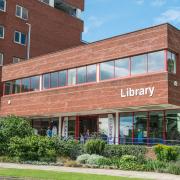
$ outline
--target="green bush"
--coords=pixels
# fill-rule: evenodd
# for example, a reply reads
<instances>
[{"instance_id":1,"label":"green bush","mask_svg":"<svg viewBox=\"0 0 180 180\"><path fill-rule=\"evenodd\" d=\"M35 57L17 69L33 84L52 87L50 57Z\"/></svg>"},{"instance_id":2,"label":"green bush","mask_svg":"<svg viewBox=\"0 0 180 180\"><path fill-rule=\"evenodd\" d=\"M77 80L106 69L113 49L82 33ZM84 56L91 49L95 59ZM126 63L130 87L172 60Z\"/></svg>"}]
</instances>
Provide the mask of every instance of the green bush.
<instances>
[{"instance_id":1,"label":"green bush","mask_svg":"<svg viewBox=\"0 0 180 180\"><path fill-rule=\"evenodd\" d=\"M179 175L180 175L180 163L169 163L169 166L167 168L167 172L172 174Z\"/></svg>"},{"instance_id":2,"label":"green bush","mask_svg":"<svg viewBox=\"0 0 180 180\"><path fill-rule=\"evenodd\" d=\"M104 156L101 156L96 154L92 154L88 159L87 162L87 164L92 165L99 165L99 160L104 158L102 157Z\"/></svg>"},{"instance_id":3,"label":"green bush","mask_svg":"<svg viewBox=\"0 0 180 180\"><path fill-rule=\"evenodd\" d=\"M176 161L178 157L179 153L178 155L178 148L174 146L161 145L157 145L155 146L154 147L154 151L156 155L158 160L161 161L167 162L172 161Z\"/></svg>"},{"instance_id":4,"label":"green bush","mask_svg":"<svg viewBox=\"0 0 180 180\"><path fill-rule=\"evenodd\" d=\"M80 155L83 153L83 148L82 146L78 141L74 140L62 140L56 139L56 149L58 156L69 157L74 160Z\"/></svg>"},{"instance_id":5,"label":"green bush","mask_svg":"<svg viewBox=\"0 0 180 180\"><path fill-rule=\"evenodd\" d=\"M30 136L28 137L23 138L15 137L11 138L9 145L9 155L12 157L16 157L21 161L36 161L55 162L56 160L56 152L54 139L48 138L49 137L37 136Z\"/></svg>"},{"instance_id":6,"label":"green bush","mask_svg":"<svg viewBox=\"0 0 180 180\"><path fill-rule=\"evenodd\" d=\"M156 160L147 160L145 164L145 170L148 171L153 171L158 172L163 170L164 169L165 170L168 166L168 164L164 162Z\"/></svg>"},{"instance_id":7,"label":"green bush","mask_svg":"<svg viewBox=\"0 0 180 180\"><path fill-rule=\"evenodd\" d=\"M104 153L105 143L106 145L105 141L98 139L92 139L90 140L89 140L85 143L84 148L86 153L91 154L95 154L102 155Z\"/></svg>"},{"instance_id":8,"label":"green bush","mask_svg":"<svg viewBox=\"0 0 180 180\"><path fill-rule=\"evenodd\" d=\"M106 157L115 157L119 158L124 155L132 155L138 158L139 161L144 161L146 152L147 152L147 150L146 146L136 145L106 145L105 147L104 154L102 154Z\"/></svg>"},{"instance_id":9,"label":"green bush","mask_svg":"<svg viewBox=\"0 0 180 180\"><path fill-rule=\"evenodd\" d=\"M30 124L29 121L23 118L14 116L7 116L9 117L1 118L0 121L0 155L7 154L8 152L8 143L9 143L11 138L16 136L22 138L33 135L33 129Z\"/></svg>"},{"instance_id":10,"label":"green bush","mask_svg":"<svg viewBox=\"0 0 180 180\"><path fill-rule=\"evenodd\" d=\"M80 163L81 164L86 164L88 159L89 159L91 155L89 154L83 154L79 156L78 156L76 161Z\"/></svg>"}]
</instances>

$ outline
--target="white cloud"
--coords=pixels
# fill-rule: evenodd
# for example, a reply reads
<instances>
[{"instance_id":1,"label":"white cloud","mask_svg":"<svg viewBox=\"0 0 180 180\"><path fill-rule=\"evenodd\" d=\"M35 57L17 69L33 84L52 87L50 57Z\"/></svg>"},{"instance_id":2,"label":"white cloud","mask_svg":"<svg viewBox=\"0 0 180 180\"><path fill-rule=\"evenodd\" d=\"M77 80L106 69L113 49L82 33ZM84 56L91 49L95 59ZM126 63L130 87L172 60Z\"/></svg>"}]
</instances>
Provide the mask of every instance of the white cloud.
<instances>
[{"instance_id":1,"label":"white cloud","mask_svg":"<svg viewBox=\"0 0 180 180\"><path fill-rule=\"evenodd\" d=\"M173 8L168 10L164 12L158 17L155 19L155 22L156 24L168 22L173 23L180 23L180 7L175 7L177 8Z\"/></svg>"},{"instance_id":2,"label":"white cloud","mask_svg":"<svg viewBox=\"0 0 180 180\"><path fill-rule=\"evenodd\" d=\"M167 0L153 0L151 4L154 6L162 6L166 4Z\"/></svg>"}]
</instances>

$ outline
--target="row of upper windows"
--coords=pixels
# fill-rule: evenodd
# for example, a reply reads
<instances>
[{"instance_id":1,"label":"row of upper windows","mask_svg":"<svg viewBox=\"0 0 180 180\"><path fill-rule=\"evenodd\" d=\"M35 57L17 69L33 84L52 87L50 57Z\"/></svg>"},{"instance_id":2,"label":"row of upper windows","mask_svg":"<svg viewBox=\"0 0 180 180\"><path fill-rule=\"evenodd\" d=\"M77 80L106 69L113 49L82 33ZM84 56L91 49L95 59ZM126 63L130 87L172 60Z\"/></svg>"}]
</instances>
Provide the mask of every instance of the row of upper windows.
<instances>
[{"instance_id":1,"label":"row of upper windows","mask_svg":"<svg viewBox=\"0 0 180 180\"><path fill-rule=\"evenodd\" d=\"M27 20L28 18L28 10L25 8L19 5L16 5L16 17L18 17L22 19ZM0 11L6 12L6 7L7 3L6 0L0 0Z\"/></svg>"},{"instance_id":2,"label":"row of upper windows","mask_svg":"<svg viewBox=\"0 0 180 180\"><path fill-rule=\"evenodd\" d=\"M41 76L37 76L21 79L10 81L4 83L4 95L6 95L26 92L43 90L51 88L63 87L92 82L96 82L116 78L120 78L149 73L156 72L162 72L167 70L171 73L176 73L176 54L169 51L164 50L155 52L132 57L114 60L86 66L71 69L55 72L44 74Z\"/></svg>"}]
</instances>

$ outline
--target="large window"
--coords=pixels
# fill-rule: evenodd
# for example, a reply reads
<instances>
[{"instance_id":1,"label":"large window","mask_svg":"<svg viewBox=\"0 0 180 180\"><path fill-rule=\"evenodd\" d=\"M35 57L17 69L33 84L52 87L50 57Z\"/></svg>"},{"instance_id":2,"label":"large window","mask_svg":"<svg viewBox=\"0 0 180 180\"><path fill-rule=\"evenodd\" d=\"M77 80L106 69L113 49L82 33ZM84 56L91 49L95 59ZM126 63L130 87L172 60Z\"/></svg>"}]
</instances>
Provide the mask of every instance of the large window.
<instances>
[{"instance_id":1,"label":"large window","mask_svg":"<svg viewBox=\"0 0 180 180\"><path fill-rule=\"evenodd\" d=\"M164 71L165 69L165 52L163 51L159 51L157 52L149 53L148 56L148 72L153 72Z\"/></svg>"},{"instance_id":2,"label":"large window","mask_svg":"<svg viewBox=\"0 0 180 180\"><path fill-rule=\"evenodd\" d=\"M163 117L164 119L163 114L163 112L161 111L157 111L153 112L150 112L149 117L150 118L149 121L149 141L148 143L152 144L163 143Z\"/></svg>"},{"instance_id":3,"label":"large window","mask_svg":"<svg viewBox=\"0 0 180 180\"><path fill-rule=\"evenodd\" d=\"M148 134L147 129L147 121L148 117L147 112L143 112L141 113L135 113L134 120L134 143L137 144L146 144L147 142L147 138Z\"/></svg>"},{"instance_id":4,"label":"large window","mask_svg":"<svg viewBox=\"0 0 180 180\"><path fill-rule=\"evenodd\" d=\"M0 39L4 39L4 26L0 25Z\"/></svg>"},{"instance_id":5,"label":"large window","mask_svg":"<svg viewBox=\"0 0 180 180\"><path fill-rule=\"evenodd\" d=\"M43 89L47 89L50 88L50 74L47 74L43 75Z\"/></svg>"},{"instance_id":6,"label":"large window","mask_svg":"<svg viewBox=\"0 0 180 180\"><path fill-rule=\"evenodd\" d=\"M12 83L12 93L15 94L22 92L21 91L21 81L19 80L14 80Z\"/></svg>"},{"instance_id":7,"label":"large window","mask_svg":"<svg viewBox=\"0 0 180 180\"><path fill-rule=\"evenodd\" d=\"M87 82L95 82L96 80L96 71L97 67L96 66L98 65L95 64L93 65L91 65L87 66Z\"/></svg>"},{"instance_id":8,"label":"large window","mask_svg":"<svg viewBox=\"0 0 180 180\"><path fill-rule=\"evenodd\" d=\"M67 72L65 69L64 71L60 71L59 74L59 86L61 87L62 86L66 86L67 84Z\"/></svg>"},{"instance_id":9,"label":"large window","mask_svg":"<svg viewBox=\"0 0 180 180\"><path fill-rule=\"evenodd\" d=\"M3 66L3 61L4 57L3 53L0 53L0 66Z\"/></svg>"},{"instance_id":10,"label":"large window","mask_svg":"<svg viewBox=\"0 0 180 180\"><path fill-rule=\"evenodd\" d=\"M75 85L76 83L76 69L72 69L68 70L68 85Z\"/></svg>"},{"instance_id":11,"label":"large window","mask_svg":"<svg viewBox=\"0 0 180 180\"><path fill-rule=\"evenodd\" d=\"M39 90L40 82L40 77L38 76L33 76L35 77L31 77L31 91L38 91Z\"/></svg>"},{"instance_id":12,"label":"large window","mask_svg":"<svg viewBox=\"0 0 180 180\"><path fill-rule=\"evenodd\" d=\"M130 63L129 58L124 58L126 59L120 59L115 61L115 77L124 77L130 75L130 71L129 66Z\"/></svg>"},{"instance_id":13,"label":"large window","mask_svg":"<svg viewBox=\"0 0 180 180\"><path fill-rule=\"evenodd\" d=\"M86 66L84 67L77 68L77 83L79 84L87 82L86 81L86 77L87 71L86 70Z\"/></svg>"},{"instance_id":14,"label":"large window","mask_svg":"<svg viewBox=\"0 0 180 180\"><path fill-rule=\"evenodd\" d=\"M6 9L6 0L0 0L0 11L4 11L5 13Z\"/></svg>"},{"instance_id":15,"label":"large window","mask_svg":"<svg viewBox=\"0 0 180 180\"><path fill-rule=\"evenodd\" d=\"M132 143L133 127L133 114L131 113L121 113L120 116L120 144L130 144Z\"/></svg>"},{"instance_id":16,"label":"large window","mask_svg":"<svg viewBox=\"0 0 180 180\"><path fill-rule=\"evenodd\" d=\"M132 57L131 60L131 74L134 75L147 73L147 54L143 55L141 55Z\"/></svg>"},{"instance_id":17,"label":"large window","mask_svg":"<svg viewBox=\"0 0 180 180\"><path fill-rule=\"evenodd\" d=\"M51 75L50 80L50 88L54 88L58 87L58 76L59 78L58 72L53 72L55 73L51 73L50 77Z\"/></svg>"},{"instance_id":18,"label":"large window","mask_svg":"<svg viewBox=\"0 0 180 180\"><path fill-rule=\"evenodd\" d=\"M22 19L27 20L28 18L28 10L25 8L18 5L16 5L16 16Z\"/></svg>"},{"instance_id":19,"label":"large window","mask_svg":"<svg viewBox=\"0 0 180 180\"><path fill-rule=\"evenodd\" d=\"M9 82L5 82L4 87L4 95L10 95L12 92L12 82L10 80Z\"/></svg>"},{"instance_id":20,"label":"large window","mask_svg":"<svg viewBox=\"0 0 180 180\"><path fill-rule=\"evenodd\" d=\"M24 45L26 44L26 35L25 34L21 32L15 31L14 36L14 42L19 44Z\"/></svg>"},{"instance_id":21,"label":"large window","mask_svg":"<svg viewBox=\"0 0 180 180\"><path fill-rule=\"evenodd\" d=\"M100 79L103 80L114 78L114 61L109 61L107 62L101 63L100 66Z\"/></svg>"},{"instance_id":22,"label":"large window","mask_svg":"<svg viewBox=\"0 0 180 180\"><path fill-rule=\"evenodd\" d=\"M169 141L172 145L173 142L175 144L180 143L180 110L168 110L170 111L166 111L166 128L167 134L166 132L167 136L167 144Z\"/></svg>"},{"instance_id":23,"label":"large window","mask_svg":"<svg viewBox=\"0 0 180 180\"><path fill-rule=\"evenodd\" d=\"M168 51L168 63L167 61L168 67L168 72L173 73L175 74L176 72L176 54L172 53L173 52Z\"/></svg>"},{"instance_id":24,"label":"large window","mask_svg":"<svg viewBox=\"0 0 180 180\"><path fill-rule=\"evenodd\" d=\"M22 78L21 92L27 92L31 90L30 87L30 78L24 78L23 80Z\"/></svg>"}]
</instances>

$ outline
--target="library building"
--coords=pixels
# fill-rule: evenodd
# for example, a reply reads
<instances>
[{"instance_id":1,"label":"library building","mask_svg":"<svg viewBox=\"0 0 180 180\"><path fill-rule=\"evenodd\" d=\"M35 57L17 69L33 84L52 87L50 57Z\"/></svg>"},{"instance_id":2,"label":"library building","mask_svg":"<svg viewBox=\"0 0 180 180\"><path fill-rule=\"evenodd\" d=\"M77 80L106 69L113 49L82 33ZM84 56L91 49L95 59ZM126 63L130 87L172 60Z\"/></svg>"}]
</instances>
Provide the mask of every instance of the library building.
<instances>
[{"instance_id":1,"label":"library building","mask_svg":"<svg viewBox=\"0 0 180 180\"><path fill-rule=\"evenodd\" d=\"M29 118L33 127L38 135L46 135L48 127L53 131L52 135L57 135L63 138L87 139L96 136L101 137L106 140L109 144L138 144L151 145L159 143L170 144L180 144L180 37L180 30L169 24L160 25L125 34L99 41L87 44L83 44L63 50L36 57L14 64L8 64L2 67L2 72L3 94L1 98L0 116L15 115Z\"/></svg>"}]
</instances>

